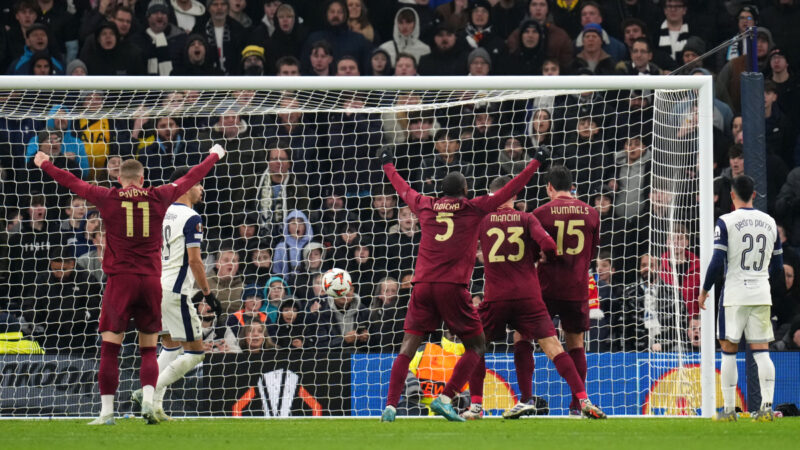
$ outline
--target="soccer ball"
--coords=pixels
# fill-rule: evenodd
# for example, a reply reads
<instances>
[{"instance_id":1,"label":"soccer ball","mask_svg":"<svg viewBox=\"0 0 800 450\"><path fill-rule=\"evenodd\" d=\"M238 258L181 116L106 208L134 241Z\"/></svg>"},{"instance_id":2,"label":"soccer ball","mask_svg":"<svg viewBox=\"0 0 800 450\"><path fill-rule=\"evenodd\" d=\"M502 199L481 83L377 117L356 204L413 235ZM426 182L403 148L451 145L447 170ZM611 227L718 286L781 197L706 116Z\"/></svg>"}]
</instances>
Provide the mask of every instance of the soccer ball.
<instances>
[{"instance_id":1,"label":"soccer ball","mask_svg":"<svg viewBox=\"0 0 800 450\"><path fill-rule=\"evenodd\" d=\"M332 297L337 298L344 296L352 289L352 283L350 275L347 271L337 268L333 268L324 273L322 280L324 290Z\"/></svg>"}]
</instances>

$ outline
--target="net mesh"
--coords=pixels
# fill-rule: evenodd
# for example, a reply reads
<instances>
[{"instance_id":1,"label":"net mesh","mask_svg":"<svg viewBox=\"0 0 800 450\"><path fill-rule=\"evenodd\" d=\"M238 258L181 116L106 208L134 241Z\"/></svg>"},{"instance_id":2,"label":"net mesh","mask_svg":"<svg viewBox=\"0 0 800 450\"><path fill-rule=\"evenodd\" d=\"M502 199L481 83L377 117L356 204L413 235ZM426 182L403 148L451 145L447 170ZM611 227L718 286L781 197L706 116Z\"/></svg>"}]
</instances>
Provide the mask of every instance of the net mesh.
<instances>
[{"instance_id":1,"label":"net mesh","mask_svg":"<svg viewBox=\"0 0 800 450\"><path fill-rule=\"evenodd\" d=\"M587 391L609 414L696 414L699 407L698 335L693 338L698 265L697 101L692 91L431 91L323 91L55 91L0 91L3 235L1 314L4 330L0 414L7 416L90 416L99 410L96 376L99 354L97 324L106 277L100 269L105 242L102 220L91 205L71 195L32 164L35 151L49 152L57 165L98 186L114 187L122 159L136 158L146 166L146 184L166 183L175 167L197 165L214 144L224 145L229 155L204 179L204 201L195 206L204 222L203 254L210 285L224 306L218 318L201 302L195 304L202 322L206 360L168 390L164 408L174 416L380 415L385 399L392 360L399 347L420 234L417 220L386 181L376 155L384 145L393 147L399 171L419 192L437 196L441 178L452 169L466 174L472 196L484 194L494 176L518 174L540 145L551 148L554 164L566 164L575 179L575 195L602 211L599 258L586 282L597 298L586 342L589 369ZM401 414L427 415L426 403L444 384L444 372L458 357L441 329L428 342L442 348L440 358L430 357L437 347L422 349L413 363L401 402ZM506 340L489 346L484 406L490 415L512 406L518 398L511 331ZM548 403L550 414L568 414L569 389L537 347L534 393ZM118 412L132 411L131 391L138 387L138 361L134 333L127 333L122 353ZM354 281L353 296L339 303L323 294L319 274L335 266L347 270ZM518 197L516 207L530 211L548 201L542 178L537 174ZM477 303L483 297L482 255L479 251L470 289ZM53 261L54 251L75 256L61 261ZM306 225L293 237L292 219Z\"/></svg>"}]
</instances>

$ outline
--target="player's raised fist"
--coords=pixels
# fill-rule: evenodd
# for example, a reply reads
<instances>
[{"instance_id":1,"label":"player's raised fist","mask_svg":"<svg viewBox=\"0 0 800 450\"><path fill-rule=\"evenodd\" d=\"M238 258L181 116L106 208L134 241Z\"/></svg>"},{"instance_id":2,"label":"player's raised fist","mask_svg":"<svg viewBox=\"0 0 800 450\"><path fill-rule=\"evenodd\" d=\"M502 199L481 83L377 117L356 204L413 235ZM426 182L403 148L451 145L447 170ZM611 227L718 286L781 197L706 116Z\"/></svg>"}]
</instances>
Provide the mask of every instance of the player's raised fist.
<instances>
[{"instance_id":1,"label":"player's raised fist","mask_svg":"<svg viewBox=\"0 0 800 450\"><path fill-rule=\"evenodd\" d=\"M224 158L226 151L221 145L217 144L216 144L210 149L210 153L218 155L220 159Z\"/></svg>"},{"instance_id":2,"label":"player's raised fist","mask_svg":"<svg viewBox=\"0 0 800 450\"><path fill-rule=\"evenodd\" d=\"M535 153L534 158L538 161L543 165L550 159L551 155L551 151L549 146L540 146Z\"/></svg>"},{"instance_id":3,"label":"player's raised fist","mask_svg":"<svg viewBox=\"0 0 800 450\"><path fill-rule=\"evenodd\" d=\"M35 154L34 160L34 164L38 167L42 167L41 166L45 161L49 161L50 159L49 155L43 152L40 151Z\"/></svg>"},{"instance_id":4,"label":"player's raised fist","mask_svg":"<svg viewBox=\"0 0 800 450\"><path fill-rule=\"evenodd\" d=\"M381 164L383 165L394 162L394 154L392 150L389 146L386 146L381 150L380 155Z\"/></svg>"}]
</instances>

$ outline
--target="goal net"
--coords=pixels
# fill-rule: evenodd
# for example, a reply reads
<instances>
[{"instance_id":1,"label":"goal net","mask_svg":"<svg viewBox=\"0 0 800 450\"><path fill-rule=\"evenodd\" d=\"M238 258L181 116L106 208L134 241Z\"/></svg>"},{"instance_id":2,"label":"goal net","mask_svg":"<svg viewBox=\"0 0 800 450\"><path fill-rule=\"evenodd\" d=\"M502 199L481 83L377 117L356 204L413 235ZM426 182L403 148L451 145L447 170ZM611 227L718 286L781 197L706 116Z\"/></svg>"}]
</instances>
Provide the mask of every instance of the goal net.
<instances>
[{"instance_id":1,"label":"goal net","mask_svg":"<svg viewBox=\"0 0 800 450\"><path fill-rule=\"evenodd\" d=\"M518 174L540 146L549 147L553 164L564 164L573 174L575 196L601 211L600 248L591 272L586 274L592 321L585 343L588 363L587 390L594 402L613 415L709 415L714 401L713 319L696 307L702 260L710 256L710 162L703 158L710 145L711 113L706 100L711 81L701 77L608 77L400 79L185 79L91 78L45 88L41 81L20 77L0 85L0 167L2 171L2 230L0 253L0 415L14 417L89 416L98 414L99 313L106 277L102 270L105 228L94 206L68 192L35 167L32 156L38 151L49 153L54 163L88 182L114 188L122 159L136 158L146 167L146 185L165 184L176 168L197 165L215 143L227 148L227 157L203 180L204 200L194 207L203 218L202 252L209 281L224 310L218 315L197 297L185 304L201 317L205 360L166 391L165 410L173 416L378 416L384 406L391 365L401 341L420 233L416 217L401 203L383 175L377 155L384 146L393 147L399 172L421 193L437 196L443 175L457 169L467 177L471 195L484 195L493 177ZM412 363L399 409L401 415L428 415L427 404L442 388L461 350L447 330L438 330L419 351ZM510 329L507 339L488 346L484 408L496 416L519 399ZM567 415L571 392L539 348L535 352L534 394L551 415ZM135 412L130 393L139 387L136 333L128 332L121 351L117 412ZM335 266L349 271L355 287L342 301L325 296L320 274ZM528 212L549 201L541 172L519 193L515 206ZM483 298L483 254L478 252L470 289L476 304Z\"/></svg>"}]
</instances>

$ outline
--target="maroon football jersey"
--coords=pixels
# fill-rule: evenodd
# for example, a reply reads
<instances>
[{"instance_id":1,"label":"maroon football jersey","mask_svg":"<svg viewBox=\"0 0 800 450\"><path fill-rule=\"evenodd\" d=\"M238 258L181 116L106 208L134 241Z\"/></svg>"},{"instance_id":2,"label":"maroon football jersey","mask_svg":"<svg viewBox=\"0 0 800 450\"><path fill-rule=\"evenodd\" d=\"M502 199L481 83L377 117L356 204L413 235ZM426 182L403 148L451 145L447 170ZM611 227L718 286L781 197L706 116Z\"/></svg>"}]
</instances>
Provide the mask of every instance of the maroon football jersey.
<instances>
[{"instance_id":1,"label":"maroon football jersey","mask_svg":"<svg viewBox=\"0 0 800 450\"><path fill-rule=\"evenodd\" d=\"M393 164L384 164L383 169L400 197L406 202L419 219L422 234L417 258L413 282L430 282L451 283L465 285L469 283L474 266L477 248L478 226L485 215L495 210L522 189L539 167L539 162L533 159L521 173L497 192L472 199L447 197L437 199L419 194L409 186L397 172Z\"/></svg>"},{"instance_id":2,"label":"maroon football jersey","mask_svg":"<svg viewBox=\"0 0 800 450\"><path fill-rule=\"evenodd\" d=\"M175 182L157 187L140 188L135 186L109 189L90 184L55 166L48 161L40 167L60 184L96 206L105 225L107 243L103 257L103 270L107 275L122 274L161 275L162 222L167 209L173 202L201 180L219 158L216 154L211 154L200 164L192 168L186 175Z\"/></svg>"},{"instance_id":3,"label":"maroon football jersey","mask_svg":"<svg viewBox=\"0 0 800 450\"><path fill-rule=\"evenodd\" d=\"M535 265L540 256L540 249L551 257L557 252L555 243L532 214L509 208L502 208L483 218L480 226L479 237L483 254L485 282L484 291L486 301L497 301L527 298L541 299L540 286Z\"/></svg>"},{"instance_id":4,"label":"maroon football jersey","mask_svg":"<svg viewBox=\"0 0 800 450\"><path fill-rule=\"evenodd\" d=\"M542 226L556 242L557 254L555 259L539 265L538 270L543 298L550 300L586 301L588 297L587 275L591 262L596 255L599 241L599 213L586 203L571 197L558 197L533 211Z\"/></svg>"}]
</instances>

